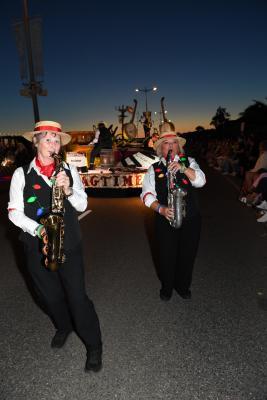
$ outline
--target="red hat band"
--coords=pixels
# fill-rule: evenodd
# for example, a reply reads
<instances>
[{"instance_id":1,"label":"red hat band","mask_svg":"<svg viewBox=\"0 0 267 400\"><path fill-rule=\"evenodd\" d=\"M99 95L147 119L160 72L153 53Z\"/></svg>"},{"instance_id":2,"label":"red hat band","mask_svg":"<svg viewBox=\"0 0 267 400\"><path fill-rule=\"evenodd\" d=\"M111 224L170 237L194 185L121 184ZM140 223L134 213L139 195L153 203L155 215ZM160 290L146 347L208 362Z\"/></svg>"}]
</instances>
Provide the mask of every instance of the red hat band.
<instances>
[{"instance_id":1,"label":"red hat band","mask_svg":"<svg viewBox=\"0 0 267 400\"><path fill-rule=\"evenodd\" d=\"M167 135L163 134L162 135L160 138L160 139L173 137L177 138L177 136L174 132L174 134L165 134Z\"/></svg>"},{"instance_id":2,"label":"red hat band","mask_svg":"<svg viewBox=\"0 0 267 400\"><path fill-rule=\"evenodd\" d=\"M62 132L62 130L60 128L52 126L39 126L35 128L34 127L34 131L49 131Z\"/></svg>"}]
</instances>

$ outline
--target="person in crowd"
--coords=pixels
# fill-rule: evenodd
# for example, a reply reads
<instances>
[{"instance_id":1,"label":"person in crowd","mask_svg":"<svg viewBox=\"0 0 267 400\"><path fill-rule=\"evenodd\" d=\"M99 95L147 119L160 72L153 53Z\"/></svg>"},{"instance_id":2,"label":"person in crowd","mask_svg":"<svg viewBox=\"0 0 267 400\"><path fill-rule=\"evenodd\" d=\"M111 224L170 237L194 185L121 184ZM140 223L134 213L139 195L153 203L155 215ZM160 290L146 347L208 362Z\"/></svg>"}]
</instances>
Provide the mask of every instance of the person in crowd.
<instances>
[{"instance_id":1,"label":"person in crowd","mask_svg":"<svg viewBox=\"0 0 267 400\"><path fill-rule=\"evenodd\" d=\"M149 111L145 111L147 112L143 112L142 117L141 115L140 121L143 125L144 132L145 136L145 138L149 138L150 137L150 133L152 124L151 117L151 112Z\"/></svg>"},{"instance_id":2,"label":"person in crowd","mask_svg":"<svg viewBox=\"0 0 267 400\"><path fill-rule=\"evenodd\" d=\"M30 161L29 153L27 150L26 146L21 142L18 142L17 145L14 155L15 155L15 163L18 168L28 162L29 159Z\"/></svg>"},{"instance_id":3,"label":"person in crowd","mask_svg":"<svg viewBox=\"0 0 267 400\"><path fill-rule=\"evenodd\" d=\"M159 136L158 130L155 127L152 134L152 135L145 138L144 141L144 147L145 149L154 153L154 143L158 140Z\"/></svg>"},{"instance_id":4,"label":"person in crowd","mask_svg":"<svg viewBox=\"0 0 267 400\"><path fill-rule=\"evenodd\" d=\"M246 197L249 193L251 191L254 180L256 180L258 176L262 171L263 170L267 170L267 140L264 140L259 143L259 156L256 162L254 167L248 171L245 172L245 175L243 181L242 186L239 197L240 201L245 202L246 202Z\"/></svg>"},{"instance_id":5,"label":"person in crowd","mask_svg":"<svg viewBox=\"0 0 267 400\"><path fill-rule=\"evenodd\" d=\"M249 203L250 198L251 200L251 204L256 206L255 207L259 210L259 215L257 215L257 222L267 222L267 170L261 170L258 177L256 179L253 183L252 187L251 192L247 197L248 198L247 203Z\"/></svg>"},{"instance_id":6,"label":"person in crowd","mask_svg":"<svg viewBox=\"0 0 267 400\"><path fill-rule=\"evenodd\" d=\"M154 211L155 215L155 226L158 249L159 249L159 276L161 283L160 296L161 300L166 301L170 300L174 289L183 299L191 299L191 285L193 268L199 243L201 226L201 218L196 195L195 189L203 186L206 181L205 175L197 163L194 158L187 157L183 154L183 150L186 140L172 131L166 131L161 133L154 145L155 150L160 159L159 161L151 165L144 177L141 196L143 203ZM185 204L185 215L183 219L181 227L177 229L170 224L174 217L174 210L168 206L168 194L170 187L167 175L167 171L172 175L175 186L180 187L186 194L184 198ZM167 156L172 160L168 164L168 170L167 169Z\"/></svg>"},{"instance_id":7,"label":"person in crowd","mask_svg":"<svg viewBox=\"0 0 267 400\"><path fill-rule=\"evenodd\" d=\"M94 145L94 147L91 152L90 157L90 164L89 169L94 169L94 163L95 157L99 157L102 149L112 149L112 135L111 130L107 128L104 122L99 122L97 129L95 131L95 136L93 140L88 144L90 145Z\"/></svg>"},{"instance_id":8,"label":"person in crowd","mask_svg":"<svg viewBox=\"0 0 267 400\"><path fill-rule=\"evenodd\" d=\"M71 332L75 330L87 348L87 357L84 371L99 371L102 366L102 342L99 321L93 303L87 296L85 287L82 242L81 234L77 216L77 212L83 212L87 206L87 197L76 168L62 162L62 171L55 170L55 160L52 154L59 154L61 147L67 144L71 140L71 136L63 132L59 123L52 121L41 121L35 124L34 131L25 133L24 137L32 142L36 151L36 156L29 164L16 169L11 180L8 208L8 215L10 220L21 229L20 238L24 246L26 266L33 283L36 292L55 326L56 331L51 343L51 348L62 348ZM56 271L52 271L45 266L42 249L44 241L49 247L49 236L40 219L51 213L53 185L63 189L64 223L64 239L63 246L66 259Z\"/></svg>"},{"instance_id":9,"label":"person in crowd","mask_svg":"<svg viewBox=\"0 0 267 400\"><path fill-rule=\"evenodd\" d=\"M216 165L214 165L214 169L221 171L223 175L229 174L232 170L232 156L233 154L231 145L229 141L225 141L222 143L220 143L221 147L219 155L216 158Z\"/></svg>"},{"instance_id":10,"label":"person in crowd","mask_svg":"<svg viewBox=\"0 0 267 400\"><path fill-rule=\"evenodd\" d=\"M260 215L258 215L257 220L257 222L262 222L260 223L267 222L267 173L266 176L260 179L255 188L255 191L261 194L261 201L259 205L257 206L260 212Z\"/></svg>"}]
</instances>

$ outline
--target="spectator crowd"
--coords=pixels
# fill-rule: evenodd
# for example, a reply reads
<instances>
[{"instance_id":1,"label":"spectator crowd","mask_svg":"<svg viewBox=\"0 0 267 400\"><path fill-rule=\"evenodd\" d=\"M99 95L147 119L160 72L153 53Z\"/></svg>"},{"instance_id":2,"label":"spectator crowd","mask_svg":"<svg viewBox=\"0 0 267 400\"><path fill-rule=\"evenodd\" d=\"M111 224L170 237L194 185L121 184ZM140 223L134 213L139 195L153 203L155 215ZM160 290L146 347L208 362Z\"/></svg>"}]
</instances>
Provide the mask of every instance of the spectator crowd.
<instances>
[{"instance_id":1,"label":"spectator crowd","mask_svg":"<svg viewBox=\"0 0 267 400\"><path fill-rule=\"evenodd\" d=\"M19 137L0 137L0 174L3 175L13 172L14 169L21 166L25 164L30 160L31 155L31 149L27 148L25 144L21 141Z\"/></svg>"},{"instance_id":2,"label":"spectator crowd","mask_svg":"<svg viewBox=\"0 0 267 400\"><path fill-rule=\"evenodd\" d=\"M240 184L240 192L238 198L243 204L257 208L257 222L267 222L267 140L258 140L256 135L251 134L246 136L241 134L240 136L232 138L218 138L206 142L199 150L203 158L205 158L209 166L218 171L223 175L229 175L237 177Z\"/></svg>"}]
</instances>

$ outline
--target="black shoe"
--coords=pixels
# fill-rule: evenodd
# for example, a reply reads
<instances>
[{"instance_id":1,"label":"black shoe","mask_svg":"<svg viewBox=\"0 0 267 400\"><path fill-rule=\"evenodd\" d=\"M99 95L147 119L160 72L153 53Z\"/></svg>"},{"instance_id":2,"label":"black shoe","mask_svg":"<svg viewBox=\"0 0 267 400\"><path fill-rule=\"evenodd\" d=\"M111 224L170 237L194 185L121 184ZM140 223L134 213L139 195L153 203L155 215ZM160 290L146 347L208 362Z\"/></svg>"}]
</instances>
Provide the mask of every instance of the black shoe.
<instances>
[{"instance_id":1,"label":"black shoe","mask_svg":"<svg viewBox=\"0 0 267 400\"><path fill-rule=\"evenodd\" d=\"M165 302L170 300L172 296L172 293L167 292L162 289L160 291L160 298L162 301L166 301Z\"/></svg>"},{"instance_id":2,"label":"black shoe","mask_svg":"<svg viewBox=\"0 0 267 400\"><path fill-rule=\"evenodd\" d=\"M85 366L85 372L93 371L94 372L99 372L102 368L102 345L98 345L100 346L90 346L87 350L87 358Z\"/></svg>"},{"instance_id":3,"label":"black shoe","mask_svg":"<svg viewBox=\"0 0 267 400\"><path fill-rule=\"evenodd\" d=\"M66 342L68 335L69 337L70 331L63 331L57 330L56 333L52 339L51 343L51 347L54 348L62 348Z\"/></svg>"},{"instance_id":4,"label":"black shoe","mask_svg":"<svg viewBox=\"0 0 267 400\"><path fill-rule=\"evenodd\" d=\"M177 290L178 295L184 299L191 299L192 297L191 291L189 289L186 291L179 291Z\"/></svg>"}]
</instances>

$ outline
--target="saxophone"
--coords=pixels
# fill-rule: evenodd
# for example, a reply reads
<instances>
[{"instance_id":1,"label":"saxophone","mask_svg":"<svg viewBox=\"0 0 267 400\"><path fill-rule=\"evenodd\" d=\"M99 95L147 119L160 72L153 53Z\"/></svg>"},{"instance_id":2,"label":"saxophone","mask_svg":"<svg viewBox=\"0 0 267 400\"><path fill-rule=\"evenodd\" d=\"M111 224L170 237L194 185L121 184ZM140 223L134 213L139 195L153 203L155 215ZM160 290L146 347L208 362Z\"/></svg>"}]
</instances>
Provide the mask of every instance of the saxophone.
<instances>
[{"instance_id":1,"label":"saxophone","mask_svg":"<svg viewBox=\"0 0 267 400\"><path fill-rule=\"evenodd\" d=\"M179 187L176 187L175 177L175 173L172 173L168 168L171 161L171 154L172 150L169 150L167 157L167 177L168 199L168 206L173 212L174 217L168 221L173 228L177 229L181 227L184 218L186 214L185 207L186 206L185 201L185 197L187 193L185 190Z\"/></svg>"},{"instance_id":2,"label":"saxophone","mask_svg":"<svg viewBox=\"0 0 267 400\"><path fill-rule=\"evenodd\" d=\"M51 213L48 215L41 218L40 223L44 225L46 232L46 237L45 244L43 248L43 252L46 257L45 262L46 267L52 271L56 271L59 267L59 265L65 262L65 255L63 250L64 234L64 222L63 218L64 214L64 193L63 188L55 185L55 182L53 182L52 189L52 200ZM59 172L63 170L63 160L61 155L53 153L52 156L55 161L55 177Z\"/></svg>"}]
</instances>

